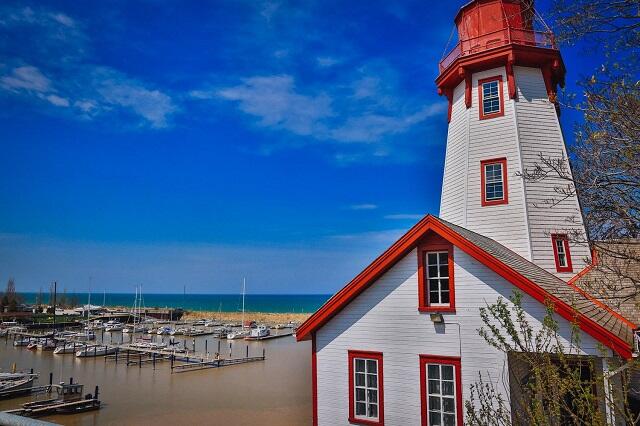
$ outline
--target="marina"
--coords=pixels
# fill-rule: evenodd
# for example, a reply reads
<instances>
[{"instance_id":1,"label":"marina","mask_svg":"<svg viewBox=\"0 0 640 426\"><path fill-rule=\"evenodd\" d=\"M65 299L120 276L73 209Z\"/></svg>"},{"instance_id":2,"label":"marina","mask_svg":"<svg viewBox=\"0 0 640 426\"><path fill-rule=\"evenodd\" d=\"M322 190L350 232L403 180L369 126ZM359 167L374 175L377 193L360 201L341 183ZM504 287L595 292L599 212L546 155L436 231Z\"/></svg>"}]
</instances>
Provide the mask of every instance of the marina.
<instances>
[{"instance_id":1,"label":"marina","mask_svg":"<svg viewBox=\"0 0 640 426\"><path fill-rule=\"evenodd\" d=\"M108 332L103 328L95 328L95 341L81 341L76 338L87 331L82 327L55 334L48 331L17 330L0 337L0 369L7 372L13 364L45 374L33 382L32 395L24 394L0 401L0 411L13 410L14 414L42 416L44 420L71 425L98 424L151 424L161 419L163 424L172 418L181 425L186 417L194 422L205 422L213 413L231 424L253 424L258 414L263 424L281 424L283 418L291 420L286 424L308 424L310 405L308 382L310 365L300 346L295 344L292 329L265 325L269 335L252 338L248 335L236 340L226 340L227 332L241 331L242 327L219 326L224 321L208 320L194 320L147 325L150 332L162 326L172 330L184 328L191 332L178 335L136 332L124 333L122 329ZM48 408L29 405L39 395L51 391L46 375L50 371L61 381L72 376L83 382L100 386L101 410L96 410L96 402L74 401L65 406L54 404ZM135 402L135 406L151 413L148 417L125 414L123 410ZM55 343L52 350L27 350L26 342L39 342L42 347L53 345L42 341ZM237 402L247 397L259 399L258 410ZM288 385L274 389L269 385L275 381L285 381ZM206 328L205 323L216 326ZM158 405L154 398L163 402Z\"/></svg>"}]
</instances>

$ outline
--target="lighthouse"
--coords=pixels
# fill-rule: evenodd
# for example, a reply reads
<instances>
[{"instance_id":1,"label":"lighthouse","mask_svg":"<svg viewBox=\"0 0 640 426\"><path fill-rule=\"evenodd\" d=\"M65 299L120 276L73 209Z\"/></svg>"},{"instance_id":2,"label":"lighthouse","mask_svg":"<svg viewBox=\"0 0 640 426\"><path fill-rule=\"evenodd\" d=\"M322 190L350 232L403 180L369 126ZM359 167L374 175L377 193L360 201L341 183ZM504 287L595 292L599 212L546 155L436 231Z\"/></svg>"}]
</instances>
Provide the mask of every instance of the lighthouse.
<instances>
[{"instance_id":1,"label":"lighthouse","mask_svg":"<svg viewBox=\"0 0 640 426\"><path fill-rule=\"evenodd\" d=\"M519 292L519 307L533 335L543 332L547 309L553 309L557 325L557 344L573 356L575 331L580 330L580 348L574 353L596 367L593 373L603 376L610 356L631 359L635 324L574 285L574 280L589 274L586 233L577 196L559 194L557 190L568 182L550 176L538 180L522 179L522 172L536 167L542 157L553 158L568 168L565 144L559 122L556 94L565 77L565 65L550 32L536 27L532 0L475 0L463 6L455 18L459 41L440 63L437 89L449 101L449 119L440 216L426 215L326 302L296 330L296 340L310 340L313 425L465 425L465 404L475 391L491 382L497 398L513 405L505 406L505 415L513 414L512 422L520 425L522 387L514 372L533 378L533 372L508 353L491 345L477 329L487 322L486 307L502 303L510 309L516 309L511 296ZM599 395L598 407L608 403Z\"/></svg>"},{"instance_id":2,"label":"lighthouse","mask_svg":"<svg viewBox=\"0 0 640 426\"><path fill-rule=\"evenodd\" d=\"M543 157L560 160L569 171L566 147L558 117L557 87L564 84L566 69L551 31L535 29L536 14L531 0L474 0L462 7L454 19L459 42L441 61L436 82L439 94L448 99L448 132L441 198L440 217L450 222L491 238L562 279L568 280L584 267L590 255L578 198L575 194L568 196L559 193L558 188L567 187L568 182L551 173L542 180L522 179L522 171L533 170Z\"/></svg>"}]
</instances>

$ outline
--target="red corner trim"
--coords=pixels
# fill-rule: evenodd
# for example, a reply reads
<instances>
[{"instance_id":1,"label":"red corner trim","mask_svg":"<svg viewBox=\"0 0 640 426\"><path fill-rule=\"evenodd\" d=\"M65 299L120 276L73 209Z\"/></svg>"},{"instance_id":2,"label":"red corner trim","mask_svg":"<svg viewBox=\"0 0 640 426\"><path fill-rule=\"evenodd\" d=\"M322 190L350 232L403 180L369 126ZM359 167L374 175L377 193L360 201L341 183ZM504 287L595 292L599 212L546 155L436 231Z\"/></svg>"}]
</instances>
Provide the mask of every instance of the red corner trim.
<instances>
[{"instance_id":1,"label":"red corner trim","mask_svg":"<svg viewBox=\"0 0 640 426\"><path fill-rule=\"evenodd\" d=\"M507 85L510 99L515 99L517 94L516 87L514 72L513 67L513 60L508 60L505 67L507 76Z\"/></svg>"},{"instance_id":2,"label":"red corner trim","mask_svg":"<svg viewBox=\"0 0 640 426\"><path fill-rule=\"evenodd\" d=\"M383 363L383 354L379 352L348 350L348 360L349 364L348 368L349 374L349 422L353 424L375 426L380 426L384 425L384 396ZM373 421L356 418L354 408L354 382L353 359L356 358L374 359L378 361L378 421Z\"/></svg>"},{"instance_id":3,"label":"red corner trim","mask_svg":"<svg viewBox=\"0 0 640 426\"><path fill-rule=\"evenodd\" d=\"M572 273L573 271L572 263L569 244L568 236L565 234L552 234L551 237L552 245L554 254L554 258L557 272L561 273L566 272ZM566 253L565 253L567 261L567 266L561 266L559 260L558 252L556 242L558 241L562 241L565 248Z\"/></svg>"},{"instance_id":4,"label":"red corner trim","mask_svg":"<svg viewBox=\"0 0 640 426\"><path fill-rule=\"evenodd\" d=\"M504 116L504 104L503 83L503 79L501 75L478 80L478 99L479 119L483 120L503 116ZM483 109L483 98L482 87L483 83L484 83L498 80L499 91L500 111L495 113L488 114L484 114Z\"/></svg>"},{"instance_id":5,"label":"red corner trim","mask_svg":"<svg viewBox=\"0 0 640 426\"><path fill-rule=\"evenodd\" d=\"M497 159L482 160L480 164L481 164L481 204L484 208L484 206L491 206L495 205L508 204L508 181L507 158L495 158ZM486 198L485 173L485 166L490 164L494 164L496 163L501 163L503 172L503 199L499 200L493 200L487 201Z\"/></svg>"},{"instance_id":6,"label":"red corner trim","mask_svg":"<svg viewBox=\"0 0 640 426\"><path fill-rule=\"evenodd\" d=\"M429 355L419 355L420 380L421 398L421 422L422 426L428 426L428 418L427 416L428 410L426 368L426 364L440 364L453 365L455 370L455 387L457 425L464 425L463 418L462 388L461 373L461 361L460 357L437 356Z\"/></svg>"},{"instance_id":7,"label":"red corner trim","mask_svg":"<svg viewBox=\"0 0 640 426\"><path fill-rule=\"evenodd\" d=\"M372 284L417 244L418 240L429 231L433 231L508 281L521 290L540 302L544 303L548 300L552 302L557 313L568 321L576 320L580 328L608 347L627 359L631 358L631 348L629 344L588 317L576 311L569 305L537 285L437 220L434 216L428 215L419 222L370 265L327 302L298 328L296 335L298 341L310 339L310 333L315 331L327 322L351 301Z\"/></svg>"},{"instance_id":8,"label":"red corner trim","mask_svg":"<svg viewBox=\"0 0 640 426\"><path fill-rule=\"evenodd\" d=\"M465 105L468 110L472 105L472 75L470 72L466 71L464 76L465 80Z\"/></svg>"},{"instance_id":9,"label":"red corner trim","mask_svg":"<svg viewBox=\"0 0 640 426\"><path fill-rule=\"evenodd\" d=\"M317 388L317 357L316 353L317 351L316 340L316 336L315 331L312 335L312 418L312 422L313 426L318 426L318 411Z\"/></svg>"}]
</instances>

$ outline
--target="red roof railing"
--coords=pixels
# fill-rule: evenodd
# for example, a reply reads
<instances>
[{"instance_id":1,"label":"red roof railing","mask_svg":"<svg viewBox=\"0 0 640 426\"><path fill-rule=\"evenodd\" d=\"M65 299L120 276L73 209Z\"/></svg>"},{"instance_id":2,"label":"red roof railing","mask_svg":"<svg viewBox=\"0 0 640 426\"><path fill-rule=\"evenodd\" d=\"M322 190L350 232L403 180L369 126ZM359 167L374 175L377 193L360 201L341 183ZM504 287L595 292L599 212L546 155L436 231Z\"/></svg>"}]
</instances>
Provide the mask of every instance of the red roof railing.
<instances>
[{"instance_id":1,"label":"red roof railing","mask_svg":"<svg viewBox=\"0 0 640 426\"><path fill-rule=\"evenodd\" d=\"M439 63L439 69L441 73L451 65L458 58L490 50L507 45L513 44L537 47L557 50L553 33L549 31L545 32L541 31L511 28L505 28L499 30L460 41Z\"/></svg>"}]
</instances>

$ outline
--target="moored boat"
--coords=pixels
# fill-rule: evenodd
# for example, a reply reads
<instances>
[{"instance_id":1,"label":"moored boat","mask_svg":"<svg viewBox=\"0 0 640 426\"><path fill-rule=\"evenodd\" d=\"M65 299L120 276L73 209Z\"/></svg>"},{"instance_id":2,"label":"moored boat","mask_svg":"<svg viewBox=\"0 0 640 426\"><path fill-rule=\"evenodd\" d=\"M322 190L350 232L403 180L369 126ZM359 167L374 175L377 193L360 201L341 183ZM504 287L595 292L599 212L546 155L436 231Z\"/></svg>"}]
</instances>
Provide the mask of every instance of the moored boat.
<instances>
[{"instance_id":1,"label":"moored boat","mask_svg":"<svg viewBox=\"0 0 640 426\"><path fill-rule=\"evenodd\" d=\"M247 337L254 338L261 338L266 337L270 335L270 331L268 327L264 325L260 325L254 329L252 329L250 335Z\"/></svg>"},{"instance_id":2,"label":"moored boat","mask_svg":"<svg viewBox=\"0 0 640 426\"><path fill-rule=\"evenodd\" d=\"M100 346L95 345L93 346L88 346L83 349L76 351L76 357L87 357L102 356L116 353L116 347Z\"/></svg>"}]
</instances>

